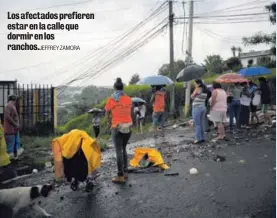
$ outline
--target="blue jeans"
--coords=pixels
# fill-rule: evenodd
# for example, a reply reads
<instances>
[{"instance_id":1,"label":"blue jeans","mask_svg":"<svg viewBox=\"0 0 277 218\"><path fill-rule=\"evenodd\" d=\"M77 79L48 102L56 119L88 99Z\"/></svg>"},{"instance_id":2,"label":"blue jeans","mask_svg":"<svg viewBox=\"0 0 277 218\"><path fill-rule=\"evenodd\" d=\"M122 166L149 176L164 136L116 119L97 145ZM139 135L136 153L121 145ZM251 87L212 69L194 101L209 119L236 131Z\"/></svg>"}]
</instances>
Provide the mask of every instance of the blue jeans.
<instances>
[{"instance_id":1,"label":"blue jeans","mask_svg":"<svg viewBox=\"0 0 277 218\"><path fill-rule=\"evenodd\" d=\"M198 105L200 106L193 107L192 110L192 114L194 122L196 133L196 140L199 141L205 140L205 118L206 110L207 110L205 105Z\"/></svg>"},{"instance_id":2,"label":"blue jeans","mask_svg":"<svg viewBox=\"0 0 277 218\"><path fill-rule=\"evenodd\" d=\"M165 127L164 126L164 112L153 112L152 116L153 124L154 127L158 127L159 126L161 128Z\"/></svg>"},{"instance_id":3,"label":"blue jeans","mask_svg":"<svg viewBox=\"0 0 277 218\"><path fill-rule=\"evenodd\" d=\"M231 130L233 127L233 120L235 117L236 121L236 127L239 128L240 124L240 100L233 100L229 106L229 125Z\"/></svg>"}]
</instances>

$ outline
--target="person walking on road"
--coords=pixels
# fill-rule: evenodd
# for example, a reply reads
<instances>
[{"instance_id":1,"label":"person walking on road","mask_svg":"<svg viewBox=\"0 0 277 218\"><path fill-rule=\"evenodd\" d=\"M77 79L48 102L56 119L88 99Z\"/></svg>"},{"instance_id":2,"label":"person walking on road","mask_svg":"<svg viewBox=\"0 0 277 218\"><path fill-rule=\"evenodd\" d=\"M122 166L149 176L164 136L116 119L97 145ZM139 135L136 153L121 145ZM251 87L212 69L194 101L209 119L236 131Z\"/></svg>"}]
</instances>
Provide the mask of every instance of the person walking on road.
<instances>
[{"instance_id":1,"label":"person walking on road","mask_svg":"<svg viewBox=\"0 0 277 218\"><path fill-rule=\"evenodd\" d=\"M23 153L24 149L22 148L21 147L20 142L19 129L20 131L19 116L16 108L16 104L17 96L15 95L12 95L8 96L8 102L5 106L4 111L4 128L5 138L7 145L7 151L10 156L11 159L16 159Z\"/></svg>"},{"instance_id":2,"label":"person walking on road","mask_svg":"<svg viewBox=\"0 0 277 218\"><path fill-rule=\"evenodd\" d=\"M162 86L155 86L154 92L151 98L150 102L153 103L153 112L152 116L153 122L154 132L158 131L159 130L163 130L164 126L164 119L165 119L164 115L165 111L166 93Z\"/></svg>"},{"instance_id":3,"label":"person walking on road","mask_svg":"<svg viewBox=\"0 0 277 218\"><path fill-rule=\"evenodd\" d=\"M137 104L134 108L134 112L136 119L136 124L138 132L143 133L143 129L144 121L146 113L146 105L143 103L137 103Z\"/></svg>"},{"instance_id":4,"label":"person walking on road","mask_svg":"<svg viewBox=\"0 0 277 218\"><path fill-rule=\"evenodd\" d=\"M195 81L195 87L194 91L191 96L193 100L192 107L192 115L195 126L196 136L196 140L192 143L196 144L200 144L199 143L205 142L205 126L206 112L207 108L206 105L209 91L205 85L204 84L202 80L198 79L196 80Z\"/></svg>"},{"instance_id":5,"label":"person walking on road","mask_svg":"<svg viewBox=\"0 0 277 218\"><path fill-rule=\"evenodd\" d=\"M127 154L126 147L131 136L132 117L131 112L132 114L132 102L131 98L124 93L123 88L124 90L124 85L121 78L117 78L114 87L115 92L112 95L108 100L105 107L107 120L111 118L112 130L112 140L115 147L117 160L117 165L118 171L117 176L112 179L112 183L125 183L128 178L128 159Z\"/></svg>"},{"instance_id":6,"label":"person walking on road","mask_svg":"<svg viewBox=\"0 0 277 218\"><path fill-rule=\"evenodd\" d=\"M100 118L100 114L99 112L95 112L93 115L93 121L92 119L93 126L95 137L95 138L99 138L98 137L100 133L100 122L101 122Z\"/></svg>"},{"instance_id":7,"label":"person walking on road","mask_svg":"<svg viewBox=\"0 0 277 218\"><path fill-rule=\"evenodd\" d=\"M221 140L225 138L225 134L224 123L226 121L227 105L227 95L224 89L222 89L221 85L218 83L214 82L213 85L213 90L211 100L211 111L210 116L212 121L216 123L218 130L218 134L216 138L213 141Z\"/></svg>"},{"instance_id":8,"label":"person walking on road","mask_svg":"<svg viewBox=\"0 0 277 218\"><path fill-rule=\"evenodd\" d=\"M264 77L260 77L259 79L261 95L261 112L264 113L265 124L270 126L272 125L272 121L268 113L268 111L271 101L271 94L272 96L271 90L266 79Z\"/></svg>"}]
</instances>

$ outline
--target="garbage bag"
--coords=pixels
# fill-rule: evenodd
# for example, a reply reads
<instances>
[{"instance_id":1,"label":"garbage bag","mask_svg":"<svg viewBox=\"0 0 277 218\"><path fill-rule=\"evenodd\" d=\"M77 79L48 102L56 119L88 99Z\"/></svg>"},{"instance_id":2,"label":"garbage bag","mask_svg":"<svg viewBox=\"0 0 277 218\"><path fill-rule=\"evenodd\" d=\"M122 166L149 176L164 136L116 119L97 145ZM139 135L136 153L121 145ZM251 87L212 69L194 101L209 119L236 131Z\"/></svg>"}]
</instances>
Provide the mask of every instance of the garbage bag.
<instances>
[{"instance_id":1,"label":"garbage bag","mask_svg":"<svg viewBox=\"0 0 277 218\"><path fill-rule=\"evenodd\" d=\"M134 152L134 156L132 160L130 160L130 166L135 167L140 167L140 163L143 157L144 159L146 153L148 156L148 161L154 164L153 165L153 166L157 166L163 169L169 169L169 167L165 164L163 159L160 153L160 152L155 149L151 148L136 148Z\"/></svg>"},{"instance_id":2,"label":"garbage bag","mask_svg":"<svg viewBox=\"0 0 277 218\"><path fill-rule=\"evenodd\" d=\"M91 138L85 131L77 130L79 129L74 129L68 133L56 138L52 140L52 149L54 157L54 161L55 175L56 179L58 180L64 177L64 167L63 160L64 158L68 159L72 159L79 150L81 148L87 161L88 169L88 175L89 175L101 166L101 154L100 147L95 139Z\"/></svg>"}]
</instances>

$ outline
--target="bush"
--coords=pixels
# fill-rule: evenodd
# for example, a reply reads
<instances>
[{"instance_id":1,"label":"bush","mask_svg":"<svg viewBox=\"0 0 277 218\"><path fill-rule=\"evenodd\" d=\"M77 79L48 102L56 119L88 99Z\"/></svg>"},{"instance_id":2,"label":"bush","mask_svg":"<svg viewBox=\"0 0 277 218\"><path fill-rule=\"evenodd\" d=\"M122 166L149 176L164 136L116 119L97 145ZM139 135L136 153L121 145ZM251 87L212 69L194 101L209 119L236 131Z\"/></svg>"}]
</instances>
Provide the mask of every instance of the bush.
<instances>
[{"instance_id":1,"label":"bush","mask_svg":"<svg viewBox=\"0 0 277 218\"><path fill-rule=\"evenodd\" d=\"M68 122L64 125L57 128L57 133L62 134L70 131L75 128L88 132L89 135L93 133L92 121L91 123L92 117L88 114L84 114L74 118ZM150 102L151 94L151 87L146 85L130 85L125 87L125 93L131 97L138 97L143 98L146 102ZM185 91L184 87L183 82L175 83L175 107L177 110L185 104ZM265 77L269 79L273 92L274 100L276 91L275 88L276 73L276 69L271 69L273 73ZM219 75L217 74L210 74L203 77L205 84L212 84ZM108 129L108 125L103 118L101 121L101 134L104 138L108 138L110 135L103 134L104 130ZM100 109L104 109L107 99L105 99L99 104L95 105L95 107ZM152 105L148 105L147 110L148 118L151 119L152 109ZM167 110L169 107L170 97L167 101ZM195 87L192 81L192 89ZM251 79L253 78L248 78Z\"/></svg>"}]
</instances>

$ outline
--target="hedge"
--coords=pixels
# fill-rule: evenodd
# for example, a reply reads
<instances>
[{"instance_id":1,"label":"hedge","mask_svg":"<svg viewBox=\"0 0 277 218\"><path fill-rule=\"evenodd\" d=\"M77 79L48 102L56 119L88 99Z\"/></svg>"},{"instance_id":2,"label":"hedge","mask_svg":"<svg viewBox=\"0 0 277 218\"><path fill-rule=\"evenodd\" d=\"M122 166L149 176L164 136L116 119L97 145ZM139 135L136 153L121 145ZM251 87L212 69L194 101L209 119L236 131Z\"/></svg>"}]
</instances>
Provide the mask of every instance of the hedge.
<instances>
[{"instance_id":1,"label":"hedge","mask_svg":"<svg viewBox=\"0 0 277 218\"><path fill-rule=\"evenodd\" d=\"M93 131L92 122L91 123L92 117L88 114L83 114L72 119L64 125L57 128L57 133L59 134L68 132L73 129L77 128L91 133ZM146 85L130 85L125 87L125 93L131 97L139 97L143 98L147 102L149 102L151 97L151 87ZM185 90L183 87L183 82L179 83L175 83L175 107L177 110L185 104ZM276 68L270 70L274 73L264 77L268 77L273 93L274 104L275 100L276 87L275 83L276 79ZM207 75L203 77L205 84L212 84L218 76L218 74L213 74L211 75ZM99 104L95 105L95 107L100 109L104 109L107 99L105 99ZM152 111L151 105L148 105L147 112L148 115L151 115ZM101 128L107 128L107 124L102 118ZM168 99L167 104L167 110L169 107L169 103L170 99ZM192 89L195 87L192 83Z\"/></svg>"}]
</instances>

